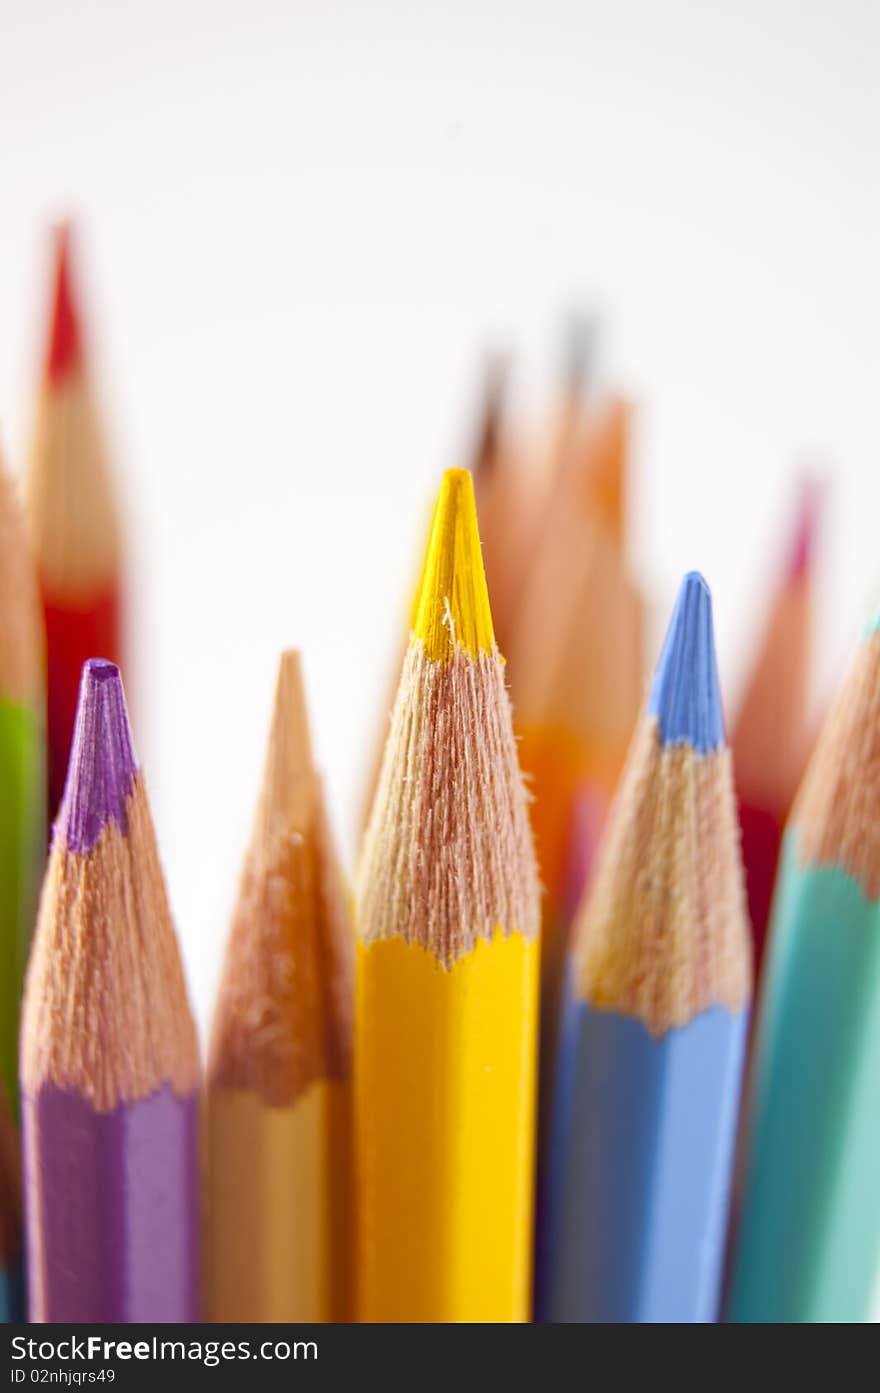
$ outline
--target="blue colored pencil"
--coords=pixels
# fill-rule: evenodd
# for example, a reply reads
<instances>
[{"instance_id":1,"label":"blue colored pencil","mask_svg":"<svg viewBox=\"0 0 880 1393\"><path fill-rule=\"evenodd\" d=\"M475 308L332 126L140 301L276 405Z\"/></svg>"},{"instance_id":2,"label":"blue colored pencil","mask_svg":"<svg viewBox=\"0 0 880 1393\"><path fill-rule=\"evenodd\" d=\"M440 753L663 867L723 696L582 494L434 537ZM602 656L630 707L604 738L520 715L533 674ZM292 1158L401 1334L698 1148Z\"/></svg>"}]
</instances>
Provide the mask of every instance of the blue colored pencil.
<instances>
[{"instance_id":1,"label":"blue colored pencil","mask_svg":"<svg viewBox=\"0 0 880 1393\"><path fill-rule=\"evenodd\" d=\"M548 1223L538 1280L538 1319L556 1322L684 1322L716 1320L751 984L751 944L744 897L730 753L726 747L716 668L710 594L701 576L691 573L683 583L644 715L637 729L614 805L593 888L578 917L561 1042L551 1150Z\"/></svg>"}]
</instances>

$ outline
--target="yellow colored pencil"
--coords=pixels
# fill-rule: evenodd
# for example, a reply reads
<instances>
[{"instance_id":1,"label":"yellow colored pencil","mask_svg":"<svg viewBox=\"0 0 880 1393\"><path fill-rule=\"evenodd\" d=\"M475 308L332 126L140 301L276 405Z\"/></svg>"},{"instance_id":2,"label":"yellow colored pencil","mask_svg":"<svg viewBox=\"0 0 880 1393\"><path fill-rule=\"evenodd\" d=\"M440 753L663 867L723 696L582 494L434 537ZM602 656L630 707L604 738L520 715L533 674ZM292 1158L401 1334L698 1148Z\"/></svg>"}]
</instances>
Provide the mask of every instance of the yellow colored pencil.
<instances>
[{"instance_id":1,"label":"yellow colored pencil","mask_svg":"<svg viewBox=\"0 0 880 1393\"><path fill-rule=\"evenodd\" d=\"M437 504L415 616L356 884L355 1126L358 1164L359 1316L363 1321L518 1321L528 1319L530 1299L539 895L533 848L500 655L495 644L470 475L457 469L446 473Z\"/></svg>"},{"instance_id":2,"label":"yellow colored pencil","mask_svg":"<svg viewBox=\"0 0 880 1393\"><path fill-rule=\"evenodd\" d=\"M350 1319L353 1258L350 1077L352 946L346 900L325 820L320 785L312 760L299 656L288 651L282 655L261 796L229 940L212 1033L206 1114L208 1175L206 1292L209 1317L214 1321L300 1322Z\"/></svg>"}]
</instances>

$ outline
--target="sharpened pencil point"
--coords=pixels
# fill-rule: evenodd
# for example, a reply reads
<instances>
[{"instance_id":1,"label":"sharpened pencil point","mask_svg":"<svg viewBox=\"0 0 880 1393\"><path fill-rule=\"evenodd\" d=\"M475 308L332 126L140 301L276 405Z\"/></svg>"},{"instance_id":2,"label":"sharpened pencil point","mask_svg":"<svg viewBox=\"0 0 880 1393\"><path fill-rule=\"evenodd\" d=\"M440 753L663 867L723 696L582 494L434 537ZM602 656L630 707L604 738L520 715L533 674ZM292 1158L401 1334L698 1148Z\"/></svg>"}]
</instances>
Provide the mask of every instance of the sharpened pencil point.
<instances>
[{"instance_id":1,"label":"sharpened pencil point","mask_svg":"<svg viewBox=\"0 0 880 1393\"><path fill-rule=\"evenodd\" d=\"M666 745L687 743L702 754L716 750L725 744L724 727L716 660L710 590L698 572L690 572L683 580L656 672L648 704L648 712L657 717L662 743Z\"/></svg>"},{"instance_id":2,"label":"sharpened pencil point","mask_svg":"<svg viewBox=\"0 0 880 1393\"><path fill-rule=\"evenodd\" d=\"M601 323L598 315L574 311L568 316L564 329L562 374L566 392L572 397L580 397L592 387L598 341L601 335Z\"/></svg>"},{"instance_id":3,"label":"sharpened pencil point","mask_svg":"<svg viewBox=\"0 0 880 1393\"><path fill-rule=\"evenodd\" d=\"M63 223L57 230L55 236L55 286L51 325L45 375L48 382L59 383L80 365L82 353L81 334L73 297L70 266L70 226Z\"/></svg>"},{"instance_id":4,"label":"sharpened pencil point","mask_svg":"<svg viewBox=\"0 0 880 1393\"><path fill-rule=\"evenodd\" d=\"M423 574L416 604L413 629L414 637L422 642L428 658L436 662L451 660L456 642L473 656L493 652L495 640L478 528L472 478L466 470L454 469L445 473L435 511Z\"/></svg>"},{"instance_id":5,"label":"sharpened pencil point","mask_svg":"<svg viewBox=\"0 0 880 1393\"><path fill-rule=\"evenodd\" d=\"M282 837L290 835L292 828L303 834L311 826L316 798L314 769L300 653L293 649L282 652L279 663L273 712L263 778L263 790L260 807L264 836L271 837L274 827Z\"/></svg>"},{"instance_id":6,"label":"sharpened pencil point","mask_svg":"<svg viewBox=\"0 0 880 1393\"><path fill-rule=\"evenodd\" d=\"M91 851L108 822L114 821L124 833L127 829L126 801L131 792L137 769L121 676L117 666L103 659L91 659L84 664L66 784L55 832L65 836L68 850L81 854Z\"/></svg>"},{"instance_id":7,"label":"sharpened pencil point","mask_svg":"<svg viewBox=\"0 0 880 1393\"><path fill-rule=\"evenodd\" d=\"M808 475L802 483L795 530L788 563L788 578L793 581L800 580L807 576L812 565L823 492L822 483L814 477Z\"/></svg>"},{"instance_id":8,"label":"sharpened pencil point","mask_svg":"<svg viewBox=\"0 0 880 1393\"><path fill-rule=\"evenodd\" d=\"M497 463L507 380L510 368L509 357L496 352L489 359L486 366L484 392L480 424L473 456L472 472L475 479L486 478L493 472Z\"/></svg>"},{"instance_id":9,"label":"sharpened pencil point","mask_svg":"<svg viewBox=\"0 0 880 1393\"><path fill-rule=\"evenodd\" d=\"M287 737L290 753L286 761L291 769L312 772L312 755L302 670L302 661L300 651L287 648L280 656L277 676L273 722L273 737L283 734Z\"/></svg>"}]
</instances>

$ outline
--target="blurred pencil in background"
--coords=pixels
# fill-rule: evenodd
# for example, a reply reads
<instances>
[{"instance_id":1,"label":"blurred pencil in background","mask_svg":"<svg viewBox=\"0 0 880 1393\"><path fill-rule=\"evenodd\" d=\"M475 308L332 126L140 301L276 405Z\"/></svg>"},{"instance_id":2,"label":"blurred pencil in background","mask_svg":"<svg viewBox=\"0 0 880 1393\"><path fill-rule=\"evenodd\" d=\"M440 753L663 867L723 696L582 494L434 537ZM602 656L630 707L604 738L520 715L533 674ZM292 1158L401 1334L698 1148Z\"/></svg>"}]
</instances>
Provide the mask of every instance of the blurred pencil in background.
<instances>
[{"instance_id":1,"label":"blurred pencil in background","mask_svg":"<svg viewBox=\"0 0 880 1393\"><path fill-rule=\"evenodd\" d=\"M0 1080L0 1324L23 1319L21 1297L21 1192L19 1139L7 1100L5 1088Z\"/></svg>"},{"instance_id":2,"label":"blurred pencil in background","mask_svg":"<svg viewBox=\"0 0 880 1393\"><path fill-rule=\"evenodd\" d=\"M359 1181L359 1316L366 1321L522 1321L530 1315L534 1077L538 972L538 884L501 660L495 644L470 475L453 469L444 476L383 766L358 872L355 1040L356 1141Z\"/></svg>"},{"instance_id":3,"label":"blurred pencil in background","mask_svg":"<svg viewBox=\"0 0 880 1393\"><path fill-rule=\"evenodd\" d=\"M353 1003L353 943L345 893L325 817L320 781L313 764L299 654L282 654L261 795L228 946L213 1026L208 1075L207 1114L208 1221L207 1280L209 1318L220 1321L318 1321L351 1319L354 1255L351 1096L351 1023Z\"/></svg>"},{"instance_id":4,"label":"blurred pencil in background","mask_svg":"<svg viewBox=\"0 0 880 1393\"><path fill-rule=\"evenodd\" d=\"M45 857L45 734L44 639L37 584L25 534L25 526L12 483L0 457L0 1078L13 1111L17 1116L18 1084L18 1030L21 987Z\"/></svg>"},{"instance_id":5,"label":"blurred pencil in background","mask_svg":"<svg viewBox=\"0 0 880 1393\"><path fill-rule=\"evenodd\" d=\"M783 831L806 762L810 738L810 709L814 615L815 538L821 492L815 480L807 479L802 485L794 531L781 580L767 612L762 637L733 726L731 742L733 750L750 918L754 940L756 980L760 972Z\"/></svg>"},{"instance_id":6,"label":"blurred pencil in background","mask_svg":"<svg viewBox=\"0 0 880 1393\"><path fill-rule=\"evenodd\" d=\"M641 595L629 576L624 549L625 446L624 403L592 404L580 423L567 459L561 460L518 612L510 654L509 672L521 761L533 799L530 810L543 889L542 913L538 1224L543 1224L543 1177L564 970L574 914L590 878L594 856L643 697L644 608Z\"/></svg>"},{"instance_id":7,"label":"blurred pencil in background","mask_svg":"<svg viewBox=\"0 0 880 1393\"><path fill-rule=\"evenodd\" d=\"M490 586L493 620L497 641L502 652L512 627L534 520L530 506L531 498L521 458L514 447L507 420L506 401L511 364L508 357L493 353L487 358L481 413L471 458L471 466L486 576Z\"/></svg>"},{"instance_id":8,"label":"blurred pencil in background","mask_svg":"<svg viewBox=\"0 0 880 1393\"><path fill-rule=\"evenodd\" d=\"M83 334L74 292L70 229L64 225L56 232L53 298L47 352L38 397L27 484L27 513L42 595L47 643L47 683L49 815L54 818L63 794L82 666L95 653L117 663L122 660L120 626L120 536L113 486L87 368Z\"/></svg>"},{"instance_id":9,"label":"blurred pencil in background","mask_svg":"<svg viewBox=\"0 0 880 1393\"><path fill-rule=\"evenodd\" d=\"M537 1318L562 1322L713 1321L717 1316L727 1209L751 981L749 931L745 911L730 753L725 747L709 593L702 578L692 573L683 583L645 713L634 738L592 890L579 917L562 1038L538 1282Z\"/></svg>"},{"instance_id":10,"label":"blurred pencil in background","mask_svg":"<svg viewBox=\"0 0 880 1393\"><path fill-rule=\"evenodd\" d=\"M584 886L610 799L621 770L642 697L643 603L629 576L621 543L622 460L608 445L621 404L613 403L590 428L584 450L558 480L519 612L510 657L510 675L524 768L531 776L535 798L534 820L541 873L544 886L545 961L551 963Z\"/></svg>"},{"instance_id":11,"label":"blurred pencil in background","mask_svg":"<svg viewBox=\"0 0 880 1393\"><path fill-rule=\"evenodd\" d=\"M28 974L22 1020L21 1075L26 1204L26 1250L30 1320L41 1322L116 1322L191 1321L198 1318L198 1047L143 782L135 759L119 671L110 663L91 659L84 668L69 775L54 835Z\"/></svg>"},{"instance_id":12,"label":"blurred pencil in background","mask_svg":"<svg viewBox=\"0 0 880 1393\"><path fill-rule=\"evenodd\" d=\"M483 419L471 465L496 637L501 652L511 651L534 560L553 515L560 482L566 480L583 443L587 408L591 398L599 323L594 318L572 314L566 328L559 398L551 420L528 449L520 432L511 431L505 410L510 366L508 358L489 357L486 370Z\"/></svg>"},{"instance_id":13,"label":"blurred pencil in background","mask_svg":"<svg viewBox=\"0 0 880 1393\"><path fill-rule=\"evenodd\" d=\"M880 1084L880 658L880 621L877 617L862 642L850 672L829 713L800 790L785 835L757 1029L753 1104L739 1229L728 1312L733 1321L862 1321L867 1317L880 1237Z\"/></svg>"},{"instance_id":14,"label":"blurred pencil in background","mask_svg":"<svg viewBox=\"0 0 880 1393\"><path fill-rule=\"evenodd\" d=\"M575 308L567 316L561 341L558 396L544 441L540 469L544 479L545 502L555 483L567 470L581 445L586 416L592 406L596 388L597 369L602 333L602 325L598 316Z\"/></svg>"},{"instance_id":15,"label":"blurred pencil in background","mask_svg":"<svg viewBox=\"0 0 880 1393\"><path fill-rule=\"evenodd\" d=\"M553 1051L560 989L573 914L590 876L593 859L642 696L642 616L639 598L627 577L607 533L590 514L577 514L561 504L548 544L543 547L517 627L509 668L523 765L533 797L531 812L544 895L542 932L542 1052Z\"/></svg>"}]
</instances>

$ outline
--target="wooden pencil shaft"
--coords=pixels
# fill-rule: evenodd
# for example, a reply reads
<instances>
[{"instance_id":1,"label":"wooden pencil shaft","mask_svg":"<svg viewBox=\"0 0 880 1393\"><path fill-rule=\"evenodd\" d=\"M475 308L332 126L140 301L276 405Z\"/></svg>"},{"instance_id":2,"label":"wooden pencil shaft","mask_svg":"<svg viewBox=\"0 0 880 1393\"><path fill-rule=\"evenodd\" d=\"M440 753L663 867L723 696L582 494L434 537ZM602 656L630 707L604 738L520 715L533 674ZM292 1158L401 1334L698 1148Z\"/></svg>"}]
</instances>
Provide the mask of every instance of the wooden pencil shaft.
<instances>
[{"instance_id":1,"label":"wooden pencil shaft","mask_svg":"<svg viewBox=\"0 0 880 1393\"><path fill-rule=\"evenodd\" d=\"M570 1000L564 1028L547 1226L552 1230L539 1286L542 1297L538 1318L554 1322L712 1322L718 1315L734 1141L747 1014L733 1016L719 1007L702 1014L688 1025L654 1039L641 1022Z\"/></svg>"},{"instance_id":2,"label":"wooden pencil shaft","mask_svg":"<svg viewBox=\"0 0 880 1393\"><path fill-rule=\"evenodd\" d=\"M0 1088L4 1088L14 1114L18 1106L18 1028L21 987L45 854L45 814L44 643L35 570L28 549L24 519L12 483L0 457L0 970Z\"/></svg>"},{"instance_id":3,"label":"wooden pencil shaft","mask_svg":"<svg viewBox=\"0 0 880 1393\"><path fill-rule=\"evenodd\" d=\"M23 1096L23 1123L28 1153L28 1318L40 1322L190 1322L199 1318L198 1203L197 1196L198 1106L196 1097L180 1099L166 1086L143 1101L103 1113L76 1093L46 1084L35 1097Z\"/></svg>"},{"instance_id":4,"label":"wooden pencil shaft","mask_svg":"<svg viewBox=\"0 0 880 1393\"><path fill-rule=\"evenodd\" d=\"M241 1090L211 1089L207 1103L207 1144L209 1156L207 1206L210 1217L206 1269L208 1314L214 1321L344 1321L352 1319L353 1259L351 1145L352 1106L348 1082L328 1080L315 1081L290 1107L268 1107L257 1095Z\"/></svg>"},{"instance_id":5,"label":"wooden pencil shaft","mask_svg":"<svg viewBox=\"0 0 880 1393\"><path fill-rule=\"evenodd\" d=\"M353 1274L351 1043L352 947L347 903L323 809L320 783L313 765L299 655L282 654L260 798L228 944L212 1031L206 1125L207 1163L206 1287L209 1316L217 1320L339 1320L351 1318Z\"/></svg>"},{"instance_id":6,"label":"wooden pencil shaft","mask_svg":"<svg viewBox=\"0 0 880 1393\"><path fill-rule=\"evenodd\" d=\"M359 1319L367 1321L525 1321L530 1313L535 1020L538 971L537 943L500 935L490 944L480 940L471 953L444 970L423 948L396 939L358 946L356 1110L359 1178L360 1242Z\"/></svg>"},{"instance_id":7,"label":"wooden pencil shaft","mask_svg":"<svg viewBox=\"0 0 880 1393\"><path fill-rule=\"evenodd\" d=\"M730 754L725 747L709 592L701 576L690 574L682 585L646 708L633 740L592 885L578 916L553 1096L553 1120L541 1194L537 1303L538 1315L550 1321L712 1321L717 1315L742 1064L751 988L749 927L745 915Z\"/></svg>"},{"instance_id":8,"label":"wooden pencil shaft","mask_svg":"<svg viewBox=\"0 0 880 1393\"><path fill-rule=\"evenodd\" d=\"M804 867L796 830L787 833L772 929L756 1049L754 1096L745 1184L728 1314L733 1321L803 1322L860 1321L867 1319L880 1245L880 1201L875 1166L880 1149L880 1114L877 1107L876 1061L880 1053L880 911L854 880L836 867Z\"/></svg>"},{"instance_id":9,"label":"wooden pencil shaft","mask_svg":"<svg viewBox=\"0 0 880 1393\"><path fill-rule=\"evenodd\" d=\"M45 854L44 731L41 714L30 706L14 705L0 698L0 911L0 954L4 966L0 978L0 1074L8 1096L17 1110L18 1086L18 1028L22 982L35 917L39 880Z\"/></svg>"},{"instance_id":10,"label":"wooden pencil shaft","mask_svg":"<svg viewBox=\"0 0 880 1393\"><path fill-rule=\"evenodd\" d=\"M439 495L413 627L358 875L355 1040L355 1122L358 1181L359 1316L370 1321L525 1320L529 1311L539 900L534 858L502 667L495 645L469 475L450 470Z\"/></svg>"},{"instance_id":11,"label":"wooden pencil shaft","mask_svg":"<svg viewBox=\"0 0 880 1393\"><path fill-rule=\"evenodd\" d=\"M198 1315L198 1047L144 788L136 764L119 672L113 664L94 659L85 665L68 781L55 829L26 982L20 1063L25 1164L27 1271L31 1319L57 1321L191 1321Z\"/></svg>"}]
</instances>

